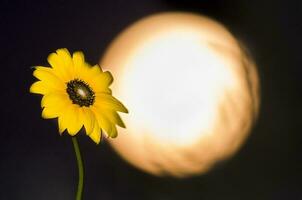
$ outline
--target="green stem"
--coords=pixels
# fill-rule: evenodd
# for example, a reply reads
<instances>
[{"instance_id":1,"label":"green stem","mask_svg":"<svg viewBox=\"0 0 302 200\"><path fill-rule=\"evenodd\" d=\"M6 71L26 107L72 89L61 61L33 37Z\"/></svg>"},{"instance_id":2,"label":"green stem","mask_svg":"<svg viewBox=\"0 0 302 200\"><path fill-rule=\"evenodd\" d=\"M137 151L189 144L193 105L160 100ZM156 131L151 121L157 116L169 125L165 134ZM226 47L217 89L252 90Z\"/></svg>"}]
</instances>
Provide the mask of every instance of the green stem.
<instances>
[{"instance_id":1,"label":"green stem","mask_svg":"<svg viewBox=\"0 0 302 200\"><path fill-rule=\"evenodd\" d=\"M76 200L80 200L82 199L83 183L84 173L83 164L79 147L76 137L72 137L72 140L76 156L77 159L78 171L79 176L78 185L76 197Z\"/></svg>"}]
</instances>

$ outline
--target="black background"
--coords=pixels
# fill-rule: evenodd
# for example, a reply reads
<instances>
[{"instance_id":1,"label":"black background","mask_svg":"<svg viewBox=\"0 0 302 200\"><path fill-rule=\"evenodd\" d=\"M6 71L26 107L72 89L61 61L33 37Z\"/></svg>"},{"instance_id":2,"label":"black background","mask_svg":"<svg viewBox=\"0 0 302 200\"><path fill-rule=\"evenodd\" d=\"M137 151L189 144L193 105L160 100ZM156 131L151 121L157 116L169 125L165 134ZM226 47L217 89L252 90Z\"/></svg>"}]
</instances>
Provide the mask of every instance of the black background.
<instances>
[{"instance_id":1,"label":"black background","mask_svg":"<svg viewBox=\"0 0 302 200\"><path fill-rule=\"evenodd\" d=\"M89 63L98 63L99 59L112 39L122 30L133 22L147 15L163 11L192 11L210 16L226 25L237 37L247 45L256 61L261 81L261 109L259 119L246 143L234 157L205 175L187 179L159 178L140 172L119 158L106 142L96 146L87 136L80 135L79 139L86 167L84 199L94 200L129 199L180 200L184 199L201 200L230 199L235 200L302 199L302 172L301 89L302 1L286 1L274 0L260 1L238 0L229 1L207 0L124 0L74 1L19 1L1 0L1 35L0 39L1 49L0 67L1 71L0 86L1 101L0 178L0 200L61 200L74 199L77 177L77 168L71 141L69 135L59 136L55 120L45 120L41 119L40 97L29 93L29 86L35 81L30 66L46 64L47 55L58 48L65 47L72 51L83 50Z\"/></svg>"}]
</instances>

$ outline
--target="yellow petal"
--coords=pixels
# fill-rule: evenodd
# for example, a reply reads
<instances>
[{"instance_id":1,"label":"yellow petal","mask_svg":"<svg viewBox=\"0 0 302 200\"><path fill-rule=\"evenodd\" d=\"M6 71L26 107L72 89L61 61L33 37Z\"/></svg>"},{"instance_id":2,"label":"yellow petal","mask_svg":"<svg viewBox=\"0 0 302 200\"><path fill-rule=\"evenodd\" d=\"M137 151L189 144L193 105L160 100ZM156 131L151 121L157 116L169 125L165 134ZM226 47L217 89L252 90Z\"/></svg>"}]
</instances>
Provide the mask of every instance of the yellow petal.
<instances>
[{"instance_id":1,"label":"yellow petal","mask_svg":"<svg viewBox=\"0 0 302 200\"><path fill-rule=\"evenodd\" d=\"M79 119L79 109L77 105L71 104L70 106L65 109L65 110L59 117L58 124L59 122L59 132L62 133L66 128L68 132L68 133L73 136L80 130L83 125L83 124Z\"/></svg>"},{"instance_id":2,"label":"yellow petal","mask_svg":"<svg viewBox=\"0 0 302 200\"><path fill-rule=\"evenodd\" d=\"M65 94L59 93L51 93L43 96L41 103L41 107L45 107L44 108L42 112L42 117L47 119L59 117L62 113L64 113L66 108L70 103L67 98Z\"/></svg>"},{"instance_id":3,"label":"yellow petal","mask_svg":"<svg viewBox=\"0 0 302 200\"><path fill-rule=\"evenodd\" d=\"M59 76L65 81L63 82L67 82L70 80L74 78L73 75L73 63L71 62L71 58L69 59L67 58L69 53L66 49L61 49L57 50L57 53L51 53L48 57L47 59L52 68L55 70L57 75L59 74ZM60 55L56 54L59 53L60 53Z\"/></svg>"},{"instance_id":4,"label":"yellow petal","mask_svg":"<svg viewBox=\"0 0 302 200\"><path fill-rule=\"evenodd\" d=\"M74 66L79 66L79 67L83 65L85 61L84 55L83 53L78 51L79 52L74 52L73 54L72 61L73 59Z\"/></svg>"},{"instance_id":5,"label":"yellow petal","mask_svg":"<svg viewBox=\"0 0 302 200\"><path fill-rule=\"evenodd\" d=\"M48 70L43 70L45 69L37 68L33 73L34 76L43 82L45 82L43 83L51 88L54 88L60 90L64 90L66 86L65 85L55 74Z\"/></svg>"},{"instance_id":6,"label":"yellow petal","mask_svg":"<svg viewBox=\"0 0 302 200\"><path fill-rule=\"evenodd\" d=\"M95 65L90 68L90 72L97 75L98 74L102 73L103 72L101 67L99 65Z\"/></svg>"},{"instance_id":7,"label":"yellow petal","mask_svg":"<svg viewBox=\"0 0 302 200\"><path fill-rule=\"evenodd\" d=\"M96 93L101 92L107 92L108 94L108 88L113 81L113 78L110 72L106 71L98 74L94 76L91 76L91 80L90 78L89 82L91 85L91 86Z\"/></svg>"},{"instance_id":8,"label":"yellow petal","mask_svg":"<svg viewBox=\"0 0 302 200\"><path fill-rule=\"evenodd\" d=\"M82 69L84 69L86 73L84 78L86 79L90 79L89 80L95 76L97 76L103 73L103 72L100 66L98 65L96 65L92 66L85 62L82 66L81 70Z\"/></svg>"},{"instance_id":9,"label":"yellow petal","mask_svg":"<svg viewBox=\"0 0 302 200\"><path fill-rule=\"evenodd\" d=\"M58 112L57 111L55 108L51 107L47 108L49 107L45 107L42 111L42 117L46 119L49 119L58 117L60 113Z\"/></svg>"},{"instance_id":10,"label":"yellow petal","mask_svg":"<svg viewBox=\"0 0 302 200\"><path fill-rule=\"evenodd\" d=\"M67 128L67 124L65 119L65 115L62 115L58 117L58 121L59 133L62 134Z\"/></svg>"},{"instance_id":11,"label":"yellow petal","mask_svg":"<svg viewBox=\"0 0 302 200\"><path fill-rule=\"evenodd\" d=\"M69 105L67 104L72 102L69 99L69 98L66 93L49 93L51 94L44 95L41 101L41 107L53 107L64 108L64 106Z\"/></svg>"},{"instance_id":12,"label":"yellow petal","mask_svg":"<svg viewBox=\"0 0 302 200\"><path fill-rule=\"evenodd\" d=\"M59 69L61 65L62 65L60 60L57 54L55 53L51 53L48 57L47 59L49 64L50 64L53 69Z\"/></svg>"},{"instance_id":13,"label":"yellow petal","mask_svg":"<svg viewBox=\"0 0 302 200\"><path fill-rule=\"evenodd\" d=\"M73 63L75 72L76 74L80 74L81 72L81 70L83 66L85 63L84 54L81 52L74 52L72 58Z\"/></svg>"},{"instance_id":14,"label":"yellow petal","mask_svg":"<svg viewBox=\"0 0 302 200\"><path fill-rule=\"evenodd\" d=\"M116 126L113 124L111 124L111 130L112 130L110 134L111 135L107 135L112 138L116 138L118 134L117 131Z\"/></svg>"},{"instance_id":15,"label":"yellow petal","mask_svg":"<svg viewBox=\"0 0 302 200\"><path fill-rule=\"evenodd\" d=\"M60 72L57 72L59 71L55 69L50 67L38 66L33 67L37 70L42 70L52 73L59 79L63 82L64 82L63 76L62 78Z\"/></svg>"},{"instance_id":16,"label":"yellow petal","mask_svg":"<svg viewBox=\"0 0 302 200\"><path fill-rule=\"evenodd\" d=\"M115 127L114 124L111 123L110 120L107 119L106 116L95 107L93 107L93 110L94 112L99 125L100 125L101 129L103 129L109 137L115 137L117 136L117 132Z\"/></svg>"},{"instance_id":17,"label":"yellow petal","mask_svg":"<svg viewBox=\"0 0 302 200\"><path fill-rule=\"evenodd\" d=\"M59 49L56 51L58 56L59 56L59 57L63 62L64 65L69 66L70 66L72 59L71 61L71 56L69 52L66 48L62 48L60 49Z\"/></svg>"},{"instance_id":18,"label":"yellow petal","mask_svg":"<svg viewBox=\"0 0 302 200\"><path fill-rule=\"evenodd\" d=\"M124 128L126 128L124 123L117 112L113 110L98 108L100 107L95 106L95 110L99 113L103 113L101 114L104 115L112 124L116 124L121 127Z\"/></svg>"},{"instance_id":19,"label":"yellow petal","mask_svg":"<svg viewBox=\"0 0 302 200\"><path fill-rule=\"evenodd\" d=\"M46 71L52 73L53 73L53 69L49 67L39 66L35 66L34 69L37 70L41 70Z\"/></svg>"},{"instance_id":20,"label":"yellow petal","mask_svg":"<svg viewBox=\"0 0 302 200\"><path fill-rule=\"evenodd\" d=\"M77 107L76 106L72 106L70 113L71 113L68 119L69 121L68 120L68 125L67 129L70 135L74 135L79 132L79 130L82 128L83 124L84 123L79 120L79 113L78 113L79 111Z\"/></svg>"},{"instance_id":21,"label":"yellow petal","mask_svg":"<svg viewBox=\"0 0 302 200\"><path fill-rule=\"evenodd\" d=\"M97 121L96 120L94 126L93 130L89 136L95 143L99 144L101 136L102 133Z\"/></svg>"},{"instance_id":22,"label":"yellow petal","mask_svg":"<svg viewBox=\"0 0 302 200\"><path fill-rule=\"evenodd\" d=\"M113 80L112 75L108 72L102 72L102 69L97 65L96 65L92 67L88 65L90 64L85 63L81 68L80 73L78 74L80 79L84 80L93 90L95 92L101 92L111 94L111 90L107 87L112 83Z\"/></svg>"},{"instance_id":23,"label":"yellow petal","mask_svg":"<svg viewBox=\"0 0 302 200\"><path fill-rule=\"evenodd\" d=\"M73 63L72 58L69 52L66 48L61 48L63 49L59 49L56 51L59 58L60 59L62 60L63 66L68 76L70 76L69 79L74 79L76 76L74 68L74 64Z\"/></svg>"},{"instance_id":24,"label":"yellow petal","mask_svg":"<svg viewBox=\"0 0 302 200\"><path fill-rule=\"evenodd\" d=\"M33 83L30 88L30 92L32 93L41 94L46 94L54 91L46 85L41 81L36 81L38 82Z\"/></svg>"},{"instance_id":25,"label":"yellow petal","mask_svg":"<svg viewBox=\"0 0 302 200\"><path fill-rule=\"evenodd\" d=\"M105 111L106 115L107 118L113 123L118 125L119 126L123 128L127 128L126 127L124 123L117 112L113 111Z\"/></svg>"},{"instance_id":26,"label":"yellow petal","mask_svg":"<svg viewBox=\"0 0 302 200\"><path fill-rule=\"evenodd\" d=\"M118 100L111 95L103 93L96 93L95 104L98 108L100 108L109 109L126 113L128 113L128 111L126 107Z\"/></svg>"},{"instance_id":27,"label":"yellow petal","mask_svg":"<svg viewBox=\"0 0 302 200\"><path fill-rule=\"evenodd\" d=\"M88 135L93 131L95 123L96 120L94 115L92 111L89 108L83 107L82 106L81 111L80 120L83 124L85 128L86 132L87 136Z\"/></svg>"}]
</instances>

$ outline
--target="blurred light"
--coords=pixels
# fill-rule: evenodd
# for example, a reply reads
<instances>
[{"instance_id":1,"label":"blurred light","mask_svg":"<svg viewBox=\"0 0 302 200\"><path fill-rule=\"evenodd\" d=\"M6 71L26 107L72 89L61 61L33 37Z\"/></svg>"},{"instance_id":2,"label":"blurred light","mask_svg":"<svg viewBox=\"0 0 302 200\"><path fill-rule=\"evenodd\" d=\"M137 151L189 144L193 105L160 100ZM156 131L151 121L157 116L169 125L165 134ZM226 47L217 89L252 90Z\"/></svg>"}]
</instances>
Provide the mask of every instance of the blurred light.
<instances>
[{"instance_id":1,"label":"blurred light","mask_svg":"<svg viewBox=\"0 0 302 200\"><path fill-rule=\"evenodd\" d=\"M217 162L230 156L240 147L247 135L258 110L258 80L254 65L249 59L233 36L222 26L216 22L205 17L186 13L164 13L145 18L126 29L111 44L101 61L101 66L111 71L116 79L113 85L116 96L124 102L130 111L129 115L123 116L128 129L119 129L119 138L109 141L121 156L136 166L148 172L158 175L168 174L178 176L185 176L205 172Z\"/></svg>"}]
</instances>

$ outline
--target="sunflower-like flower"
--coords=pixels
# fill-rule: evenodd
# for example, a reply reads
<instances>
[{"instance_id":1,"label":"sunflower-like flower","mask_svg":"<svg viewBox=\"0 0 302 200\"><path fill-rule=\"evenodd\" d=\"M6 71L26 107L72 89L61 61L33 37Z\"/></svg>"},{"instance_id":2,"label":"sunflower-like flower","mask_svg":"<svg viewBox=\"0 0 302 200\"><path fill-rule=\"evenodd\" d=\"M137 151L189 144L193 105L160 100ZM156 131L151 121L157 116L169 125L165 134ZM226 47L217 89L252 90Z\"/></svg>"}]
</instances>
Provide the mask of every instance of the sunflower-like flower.
<instances>
[{"instance_id":1,"label":"sunflower-like flower","mask_svg":"<svg viewBox=\"0 0 302 200\"><path fill-rule=\"evenodd\" d=\"M51 53L47 59L51 67L37 66L32 74L39 80L31 85L30 92L44 95L41 102L42 112L42 117L47 119L54 118L58 118L59 133L61 134L66 130L72 136L76 135L84 125L87 134L94 142L99 143L101 138L102 130L106 133L108 137L116 138L117 134L116 125L125 128L125 126L117 111L127 113L129 112L122 103L112 96L111 90L109 87L113 81L113 77L109 71L103 72L99 65L90 66L85 60L82 52L76 52L71 56L67 49L58 49L55 53Z\"/></svg>"}]
</instances>

